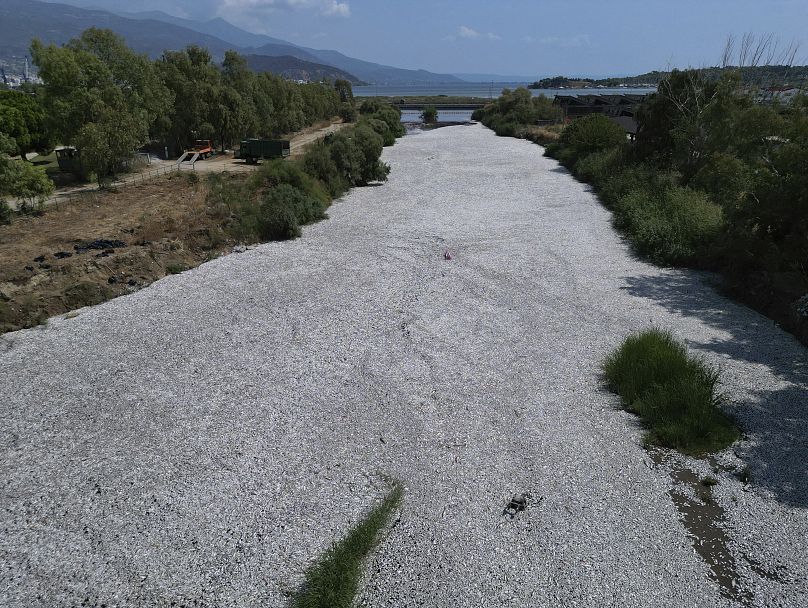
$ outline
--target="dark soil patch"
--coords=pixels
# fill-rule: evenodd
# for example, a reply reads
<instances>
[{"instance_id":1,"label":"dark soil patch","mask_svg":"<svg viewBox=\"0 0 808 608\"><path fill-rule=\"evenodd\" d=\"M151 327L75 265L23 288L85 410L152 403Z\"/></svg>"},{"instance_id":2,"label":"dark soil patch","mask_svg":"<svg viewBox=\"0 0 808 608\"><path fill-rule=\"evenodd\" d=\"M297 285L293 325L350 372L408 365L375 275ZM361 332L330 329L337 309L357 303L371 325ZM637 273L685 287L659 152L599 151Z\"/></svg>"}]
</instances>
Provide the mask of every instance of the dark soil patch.
<instances>
[{"instance_id":1,"label":"dark soil patch","mask_svg":"<svg viewBox=\"0 0 808 608\"><path fill-rule=\"evenodd\" d=\"M50 317L132 292L181 268L192 268L228 250L233 244L226 231L226 219L211 212L206 200L208 190L205 182L193 184L184 176L169 176L114 192L90 193L67 204L51 207L40 217L17 217L10 225L0 226L0 333L38 325Z\"/></svg>"}]
</instances>

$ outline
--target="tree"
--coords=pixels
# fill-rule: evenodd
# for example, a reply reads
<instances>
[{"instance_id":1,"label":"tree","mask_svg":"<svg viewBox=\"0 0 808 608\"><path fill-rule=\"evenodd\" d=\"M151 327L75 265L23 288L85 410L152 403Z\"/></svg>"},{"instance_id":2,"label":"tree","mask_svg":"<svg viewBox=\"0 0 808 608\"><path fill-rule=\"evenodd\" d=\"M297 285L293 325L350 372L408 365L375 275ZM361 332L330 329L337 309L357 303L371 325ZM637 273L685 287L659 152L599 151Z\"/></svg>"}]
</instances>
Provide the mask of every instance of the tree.
<instances>
[{"instance_id":1,"label":"tree","mask_svg":"<svg viewBox=\"0 0 808 608\"><path fill-rule=\"evenodd\" d=\"M348 103L352 105L354 104L354 99L351 82L345 79L337 79L334 83L334 88L338 94L340 103Z\"/></svg>"},{"instance_id":2,"label":"tree","mask_svg":"<svg viewBox=\"0 0 808 608\"><path fill-rule=\"evenodd\" d=\"M17 147L13 154L24 156L29 152L35 151L44 152L53 146L45 130L46 118L45 112L36 96L14 91L0 91L0 121L6 133L14 139Z\"/></svg>"},{"instance_id":3,"label":"tree","mask_svg":"<svg viewBox=\"0 0 808 608\"><path fill-rule=\"evenodd\" d=\"M21 201L17 208L22 212L38 210L54 189L53 184L42 169L21 160L14 160L9 157L9 153L17 150L18 146L14 140L0 132L0 196L2 221L7 223L9 214L7 205L1 200L4 195L13 197Z\"/></svg>"},{"instance_id":4,"label":"tree","mask_svg":"<svg viewBox=\"0 0 808 608\"><path fill-rule=\"evenodd\" d=\"M147 143L165 119L171 95L160 81L152 63L144 56L138 55L126 47L122 39L110 31L91 28L63 47L45 46L36 39L32 44L32 55L43 80L43 105L49 118L49 129L55 139L64 144L75 145L86 167L94 170L100 183L108 174L116 172L137 148Z\"/></svg>"},{"instance_id":5,"label":"tree","mask_svg":"<svg viewBox=\"0 0 808 608\"><path fill-rule=\"evenodd\" d=\"M171 121L161 135L169 140L177 150L183 150L196 139L212 139L218 130L216 124L228 120L221 108L216 107L219 102L222 84L222 75L218 68L213 64L212 57L206 49L191 45L182 51L167 51L157 63L157 68L162 78L173 94L173 108L171 112Z\"/></svg>"}]
</instances>

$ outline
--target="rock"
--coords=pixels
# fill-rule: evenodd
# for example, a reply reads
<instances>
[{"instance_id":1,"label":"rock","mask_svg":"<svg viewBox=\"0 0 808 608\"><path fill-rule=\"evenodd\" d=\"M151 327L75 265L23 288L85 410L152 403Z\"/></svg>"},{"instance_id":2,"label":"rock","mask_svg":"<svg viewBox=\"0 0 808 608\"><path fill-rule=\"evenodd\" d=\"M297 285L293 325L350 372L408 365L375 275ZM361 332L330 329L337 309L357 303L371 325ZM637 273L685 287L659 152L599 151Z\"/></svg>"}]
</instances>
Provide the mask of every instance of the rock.
<instances>
[{"instance_id":1,"label":"rock","mask_svg":"<svg viewBox=\"0 0 808 608\"><path fill-rule=\"evenodd\" d=\"M54 253L53 256L58 259L63 259L67 258L72 257L73 254L68 252L62 251L61 251Z\"/></svg>"},{"instance_id":2,"label":"rock","mask_svg":"<svg viewBox=\"0 0 808 608\"><path fill-rule=\"evenodd\" d=\"M130 286L137 286L137 282L135 279L131 279L127 281L127 284Z\"/></svg>"},{"instance_id":3,"label":"rock","mask_svg":"<svg viewBox=\"0 0 808 608\"><path fill-rule=\"evenodd\" d=\"M39 263L43 263L45 260L45 256L43 255L41 255L33 259L33 261Z\"/></svg>"},{"instance_id":4,"label":"rock","mask_svg":"<svg viewBox=\"0 0 808 608\"><path fill-rule=\"evenodd\" d=\"M28 272L32 272L34 271L34 267L32 266L25 266L25 270L30 271Z\"/></svg>"},{"instance_id":5,"label":"rock","mask_svg":"<svg viewBox=\"0 0 808 608\"><path fill-rule=\"evenodd\" d=\"M532 496L528 493L523 493L521 494L514 495L508 503L503 511L503 515L506 515L512 518L518 513L526 510L528 505L528 501ZM539 499L539 501L543 500L543 497Z\"/></svg>"},{"instance_id":6,"label":"rock","mask_svg":"<svg viewBox=\"0 0 808 608\"><path fill-rule=\"evenodd\" d=\"M243 245L237 245L232 248L232 253L243 253L247 251L247 247Z\"/></svg>"},{"instance_id":7,"label":"rock","mask_svg":"<svg viewBox=\"0 0 808 608\"><path fill-rule=\"evenodd\" d=\"M49 264L42 263L38 265L40 269L47 270L51 269L51 265Z\"/></svg>"},{"instance_id":8,"label":"rock","mask_svg":"<svg viewBox=\"0 0 808 608\"><path fill-rule=\"evenodd\" d=\"M107 279L109 284L115 284L119 281L118 280L116 277L112 276Z\"/></svg>"}]
</instances>

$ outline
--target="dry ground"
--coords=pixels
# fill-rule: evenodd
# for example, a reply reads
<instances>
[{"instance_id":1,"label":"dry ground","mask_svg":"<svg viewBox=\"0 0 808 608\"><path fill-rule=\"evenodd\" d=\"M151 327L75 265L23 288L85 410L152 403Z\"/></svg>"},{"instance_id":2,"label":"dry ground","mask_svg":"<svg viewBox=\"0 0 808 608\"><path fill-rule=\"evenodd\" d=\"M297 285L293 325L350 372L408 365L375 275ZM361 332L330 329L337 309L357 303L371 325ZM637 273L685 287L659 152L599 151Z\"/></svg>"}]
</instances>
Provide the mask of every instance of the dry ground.
<instances>
[{"instance_id":1,"label":"dry ground","mask_svg":"<svg viewBox=\"0 0 808 608\"><path fill-rule=\"evenodd\" d=\"M51 316L137 290L163 276L198 264L217 255L229 246L218 221L209 214L205 201L207 190L203 182L193 183L189 176L182 174L162 178L116 191L89 193L52 207L40 217L19 217L10 225L0 227L0 332L36 325ZM75 248L101 239L121 242L125 245L79 251ZM71 254L61 259L53 254Z\"/></svg>"}]
</instances>

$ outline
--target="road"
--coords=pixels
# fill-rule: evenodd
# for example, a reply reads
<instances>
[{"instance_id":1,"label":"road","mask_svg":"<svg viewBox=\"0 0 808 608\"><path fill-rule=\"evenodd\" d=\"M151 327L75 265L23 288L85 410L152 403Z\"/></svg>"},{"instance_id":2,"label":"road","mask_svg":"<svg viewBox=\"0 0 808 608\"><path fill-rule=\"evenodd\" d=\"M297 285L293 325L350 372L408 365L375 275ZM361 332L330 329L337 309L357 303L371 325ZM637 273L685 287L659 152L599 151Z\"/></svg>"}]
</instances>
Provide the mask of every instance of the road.
<instances>
[{"instance_id":1,"label":"road","mask_svg":"<svg viewBox=\"0 0 808 608\"><path fill-rule=\"evenodd\" d=\"M633 606L803 606L808 604L806 350L770 321L716 293L707 274L656 268L636 259L611 227L609 214L581 184L529 142L496 137L481 126L446 128L406 137L384 154L393 169L388 184L355 190L332 206L329 220L305 229L302 240L264 245L217 259L139 291L35 329L9 334L0 343L0 528L0 606L284 606L307 567L384 495L386 475L400 479L407 489L401 511L366 568L359 606ZM712 462L666 457L660 465L643 449L640 426L601 385L599 364L627 333L651 326L667 327L710 362L722 365L723 389L748 437ZM715 566L693 550L700 540L671 496L695 491L674 479L684 468L699 476L713 474L726 564ZM528 509L511 519L501 513L513 493L531 493ZM752 479L745 485L732 473L745 467Z\"/></svg>"}]
</instances>

